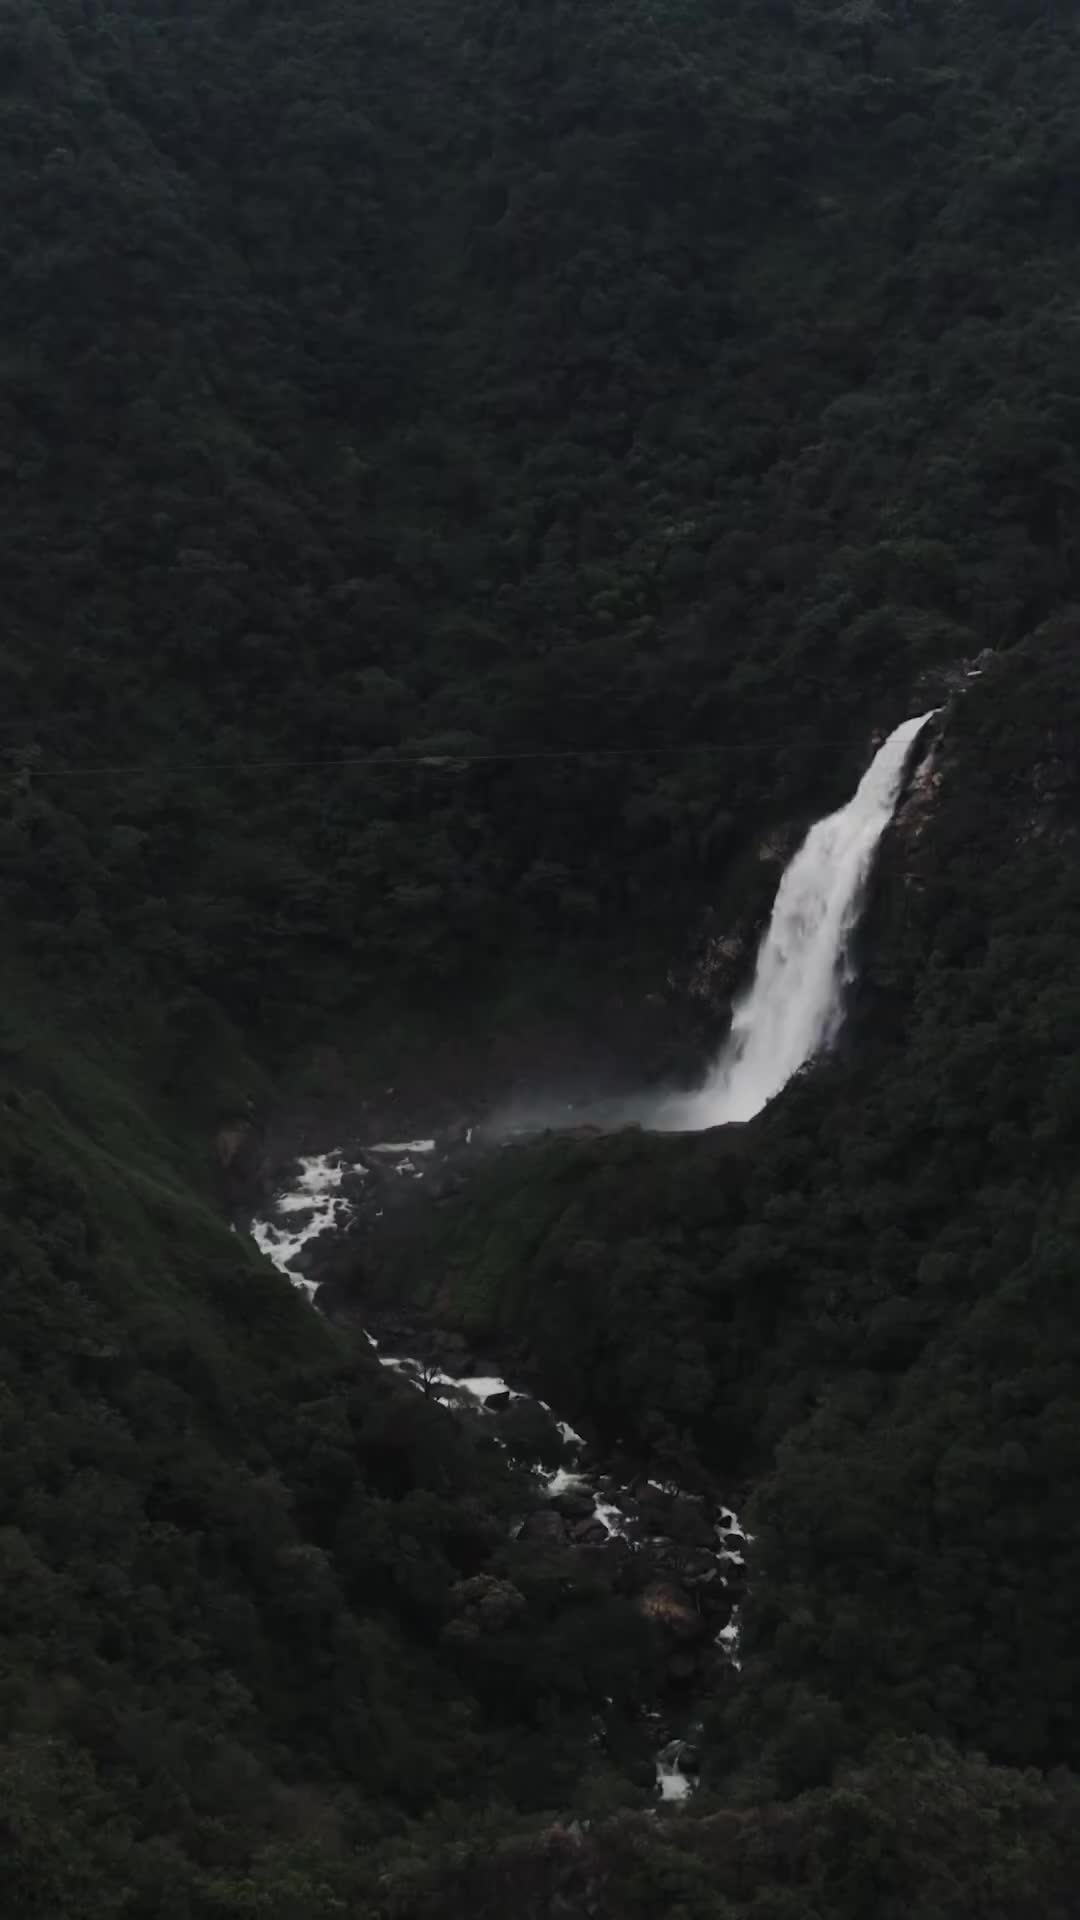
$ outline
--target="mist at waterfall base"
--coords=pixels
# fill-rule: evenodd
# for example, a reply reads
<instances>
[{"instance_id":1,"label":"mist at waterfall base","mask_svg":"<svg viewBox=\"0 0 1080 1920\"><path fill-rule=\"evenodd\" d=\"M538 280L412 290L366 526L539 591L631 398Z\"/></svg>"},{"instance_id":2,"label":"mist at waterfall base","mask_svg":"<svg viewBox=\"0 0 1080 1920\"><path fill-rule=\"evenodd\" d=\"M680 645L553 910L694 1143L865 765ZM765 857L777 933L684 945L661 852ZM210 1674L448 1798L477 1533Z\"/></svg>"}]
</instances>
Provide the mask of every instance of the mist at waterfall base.
<instances>
[{"instance_id":1,"label":"mist at waterfall base","mask_svg":"<svg viewBox=\"0 0 1080 1920\"><path fill-rule=\"evenodd\" d=\"M850 802L812 826L784 872L748 991L735 1003L728 1040L702 1086L697 1091L569 1103L552 1098L516 1104L488 1120L484 1132L506 1135L586 1126L606 1131L631 1125L662 1132L696 1131L753 1118L809 1062L832 1043L842 1022L845 990L851 980L850 947L876 850L896 808L914 742L933 715L934 709L898 725L877 751Z\"/></svg>"}]
</instances>

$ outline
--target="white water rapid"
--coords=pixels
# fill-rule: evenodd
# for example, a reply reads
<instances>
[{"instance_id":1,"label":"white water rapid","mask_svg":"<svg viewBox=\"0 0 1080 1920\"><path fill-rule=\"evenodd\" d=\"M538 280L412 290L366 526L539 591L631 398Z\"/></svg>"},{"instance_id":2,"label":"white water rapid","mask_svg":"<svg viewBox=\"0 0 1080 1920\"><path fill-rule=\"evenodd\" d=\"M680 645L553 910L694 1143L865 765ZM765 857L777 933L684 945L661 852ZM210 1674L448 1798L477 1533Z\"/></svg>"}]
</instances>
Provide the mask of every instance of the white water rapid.
<instances>
[{"instance_id":1,"label":"white water rapid","mask_svg":"<svg viewBox=\"0 0 1080 1920\"><path fill-rule=\"evenodd\" d=\"M562 1541L569 1553L585 1553L620 1541L626 1554L659 1554L650 1591L679 1592L680 1568L661 1556L676 1551L666 1533L674 1503L712 1526L713 1542L697 1537L688 1557L696 1566L694 1600L683 1594L688 1619L694 1608L709 1619L708 1595L715 1601L729 1591L734 1602L715 1616L726 1621L713 1635L713 1644L736 1672L739 1668L739 1609L749 1537L732 1508L685 1493L676 1482L652 1479L623 1485L590 1458L586 1439L536 1395L513 1388L498 1374L452 1374L422 1359L388 1353L372 1332L365 1334L379 1363L412 1388L466 1418L483 1420L496 1447L508 1446L498 1424L507 1404L528 1399L551 1419L564 1445L563 1461L558 1467L533 1465L536 1490L565 1521ZM382 1187L385 1200L397 1180L423 1182L431 1161L439 1159L440 1141L424 1138L364 1146L360 1157L334 1152L302 1157L269 1204L267 1214L249 1223L254 1242L291 1284L313 1301L319 1282L309 1276L314 1241L346 1233L372 1187ZM655 1758L656 1794L662 1803L681 1803L695 1790L694 1746L664 1733L665 1744ZM370 1218L383 1217L379 1192L371 1197ZM527 1522L519 1518L511 1531L514 1538ZM659 1709L648 1717L660 1721Z\"/></svg>"},{"instance_id":2,"label":"white water rapid","mask_svg":"<svg viewBox=\"0 0 1080 1920\"><path fill-rule=\"evenodd\" d=\"M834 1039L842 1017L844 987L850 980L849 947L874 853L895 809L912 745L934 710L902 722L880 747L848 805L813 825L783 874L749 990L734 1008L730 1036L704 1087L695 1094L667 1100L650 1121L661 1130L696 1130L753 1117L781 1090L794 1074Z\"/></svg>"}]
</instances>

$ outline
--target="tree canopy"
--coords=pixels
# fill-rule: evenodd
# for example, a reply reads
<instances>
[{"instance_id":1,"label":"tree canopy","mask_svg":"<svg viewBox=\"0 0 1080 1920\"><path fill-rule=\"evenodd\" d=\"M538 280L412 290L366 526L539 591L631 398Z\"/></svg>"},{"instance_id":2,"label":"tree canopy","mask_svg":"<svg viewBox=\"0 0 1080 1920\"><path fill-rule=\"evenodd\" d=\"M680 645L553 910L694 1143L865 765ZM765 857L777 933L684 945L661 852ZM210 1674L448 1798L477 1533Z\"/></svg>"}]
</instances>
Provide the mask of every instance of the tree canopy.
<instances>
[{"instance_id":1,"label":"tree canopy","mask_svg":"<svg viewBox=\"0 0 1080 1920\"><path fill-rule=\"evenodd\" d=\"M190 1919L487 1914L797 1920L1075 1914L1077 1473L1078 792L1077 14L1062 0L573 0L8 0L0 16L0 576L0 981L1 1830L11 1915ZM931 770L882 849L843 1045L750 1127L690 1141L623 1134L512 1151L372 1257L368 1296L414 1302L515 1353L606 1442L742 1497L754 1540L739 1684L706 1704L700 1794L685 1814L653 1821L632 1727L656 1651L616 1580L582 1562L571 1580L510 1526L533 1496L474 1429L380 1373L363 1342L322 1323L226 1224L208 1142L225 1116L274 1103L314 1043L334 1043L369 1076L423 1059L432 1035L611 1025L626 1058L657 1072L722 1026L727 992L685 988L718 936L747 956L787 846L852 788L872 739L919 702L943 707ZM482 1577L503 1611L492 1635L462 1625L464 1588ZM626 1741L597 1744L601 1708Z\"/></svg>"}]
</instances>

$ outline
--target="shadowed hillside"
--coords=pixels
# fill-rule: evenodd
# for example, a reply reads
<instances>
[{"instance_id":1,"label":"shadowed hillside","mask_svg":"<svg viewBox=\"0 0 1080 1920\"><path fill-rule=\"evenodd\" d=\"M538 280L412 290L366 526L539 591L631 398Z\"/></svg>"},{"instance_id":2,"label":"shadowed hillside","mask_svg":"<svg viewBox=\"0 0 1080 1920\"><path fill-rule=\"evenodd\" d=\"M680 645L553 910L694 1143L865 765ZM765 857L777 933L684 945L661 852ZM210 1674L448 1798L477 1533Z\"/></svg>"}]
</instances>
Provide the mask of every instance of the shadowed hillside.
<instances>
[{"instance_id":1,"label":"shadowed hillside","mask_svg":"<svg viewBox=\"0 0 1080 1920\"><path fill-rule=\"evenodd\" d=\"M535 0L315 0L11 0L0 18L0 572L0 979L2 1792L6 1912L69 1920L405 1920L491 1913L655 1920L1025 1920L1074 1912L1077 1495L1078 705L1077 20L1068 5ZM881 850L842 1044L746 1128L684 1139L629 1132L494 1151L461 1186L336 1252L337 1323L318 1318L226 1220L261 1194L270 1161L224 1167L234 1144L300 1138L313 1112L430 1091L439 1112L535 1072L610 1075L604 1093L704 1064L800 830L851 792L875 737L933 704L941 733ZM541 1552L535 1482L481 1431L382 1372L353 1323L369 1309L419 1315L521 1367L603 1446L738 1499L753 1538L738 1676L700 1703L700 1790L684 1808L656 1812L644 1706L657 1693L657 1644L610 1556Z\"/></svg>"}]
</instances>

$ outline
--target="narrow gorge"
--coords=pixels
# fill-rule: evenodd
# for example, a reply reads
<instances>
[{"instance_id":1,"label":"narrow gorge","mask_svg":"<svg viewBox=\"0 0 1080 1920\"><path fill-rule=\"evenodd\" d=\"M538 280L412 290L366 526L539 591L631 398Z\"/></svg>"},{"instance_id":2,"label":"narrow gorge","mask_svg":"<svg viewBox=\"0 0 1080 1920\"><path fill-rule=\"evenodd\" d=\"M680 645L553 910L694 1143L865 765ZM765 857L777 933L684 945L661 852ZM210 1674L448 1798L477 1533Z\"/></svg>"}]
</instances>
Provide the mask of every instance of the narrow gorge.
<instances>
[{"instance_id":1,"label":"narrow gorge","mask_svg":"<svg viewBox=\"0 0 1080 1920\"><path fill-rule=\"evenodd\" d=\"M748 1537L735 1513L714 1492L690 1494L644 1459L631 1482L541 1397L491 1371L475 1372L460 1354L453 1369L439 1362L447 1343L426 1333L426 1351L389 1352L382 1318L364 1332L382 1367L463 1418L488 1422L491 1442L527 1463L542 1502L514 1524L572 1552L622 1543L631 1554L642 1554L645 1571L627 1584L643 1614L669 1631L677 1648L669 1668L683 1681L674 1701L661 1695L642 1709L660 1724L655 1783L662 1802L682 1801L690 1791L698 1753L692 1703L694 1679L708 1681L699 1646L703 1639L738 1670L738 1607L746 1578ZM849 804L812 827L782 876L751 984L733 1010L731 1037L701 1092L688 1097L623 1102L610 1109L574 1106L564 1124L573 1129L607 1111L609 1124L635 1124L665 1132L693 1132L751 1118L834 1039L843 1016L843 995L852 978L850 946L876 849L900 801L915 742L933 716L930 711L899 725L878 749ZM332 1268L340 1275L341 1252L357 1266L379 1258L379 1224L408 1191L449 1168L467 1181L470 1158L500 1151L498 1125L482 1115L457 1126L453 1139L425 1136L395 1141L370 1141L300 1158L289 1181L272 1192L269 1212L251 1222L253 1239L284 1276L317 1304L320 1273ZM504 1437L498 1417L513 1410L519 1419L518 1437ZM519 1426L526 1412L534 1416L532 1435ZM672 1713L689 1733L672 1733Z\"/></svg>"},{"instance_id":2,"label":"narrow gorge","mask_svg":"<svg viewBox=\"0 0 1080 1920\"><path fill-rule=\"evenodd\" d=\"M1080 410L1075 287L1080 11L1044 0L459 0L10 0L0 11L2 180L0 926L0 1817L6 1920L893 1920L1080 1920L1080 1314Z\"/></svg>"}]
</instances>

